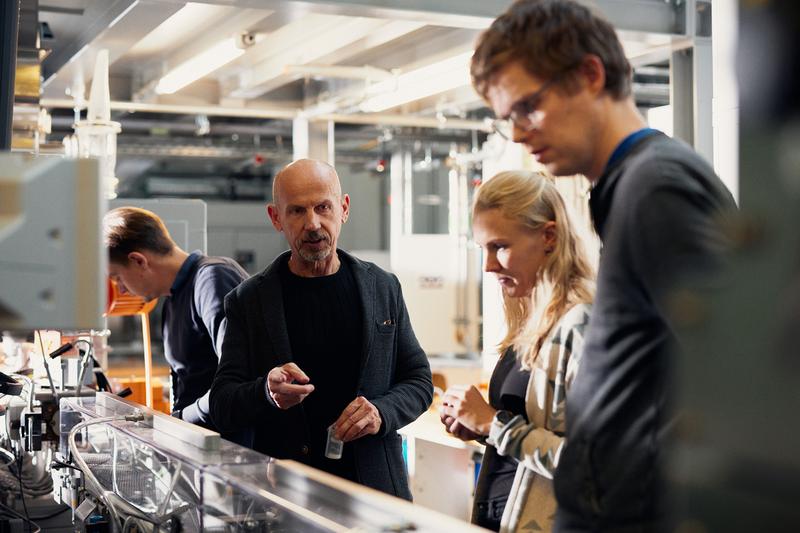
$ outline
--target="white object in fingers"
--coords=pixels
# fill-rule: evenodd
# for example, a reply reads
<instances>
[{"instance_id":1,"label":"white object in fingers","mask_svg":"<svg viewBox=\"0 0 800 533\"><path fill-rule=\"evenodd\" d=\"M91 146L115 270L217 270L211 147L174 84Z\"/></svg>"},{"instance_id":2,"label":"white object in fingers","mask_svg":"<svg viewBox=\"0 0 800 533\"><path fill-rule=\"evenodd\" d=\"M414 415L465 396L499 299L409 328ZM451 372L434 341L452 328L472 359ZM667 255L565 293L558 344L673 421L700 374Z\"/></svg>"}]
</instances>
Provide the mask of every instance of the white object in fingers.
<instances>
[{"instance_id":1,"label":"white object in fingers","mask_svg":"<svg viewBox=\"0 0 800 533\"><path fill-rule=\"evenodd\" d=\"M327 439L325 451L325 457L336 460L340 459L342 457L343 441L335 437L334 425L328 426L327 435Z\"/></svg>"}]
</instances>

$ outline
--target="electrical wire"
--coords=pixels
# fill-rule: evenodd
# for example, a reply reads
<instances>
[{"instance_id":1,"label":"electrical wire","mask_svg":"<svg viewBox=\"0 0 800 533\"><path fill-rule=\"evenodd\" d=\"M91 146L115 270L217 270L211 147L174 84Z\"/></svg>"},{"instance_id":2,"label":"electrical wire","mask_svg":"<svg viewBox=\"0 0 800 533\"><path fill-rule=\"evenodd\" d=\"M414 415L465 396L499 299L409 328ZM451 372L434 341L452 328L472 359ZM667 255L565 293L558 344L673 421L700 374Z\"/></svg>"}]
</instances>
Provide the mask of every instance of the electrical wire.
<instances>
[{"instance_id":1,"label":"electrical wire","mask_svg":"<svg viewBox=\"0 0 800 533\"><path fill-rule=\"evenodd\" d=\"M17 463L17 475L19 482L20 497L22 501L24 512L25 510L25 515L28 526L28 533L31 533L31 522L29 514L27 507L25 496L23 489L22 470L23 456L20 451Z\"/></svg>"},{"instance_id":2,"label":"electrical wire","mask_svg":"<svg viewBox=\"0 0 800 533\"><path fill-rule=\"evenodd\" d=\"M110 383L102 368L97 360L93 354L91 358L94 366L95 379L97 384L97 390L113 393Z\"/></svg>"}]
</instances>

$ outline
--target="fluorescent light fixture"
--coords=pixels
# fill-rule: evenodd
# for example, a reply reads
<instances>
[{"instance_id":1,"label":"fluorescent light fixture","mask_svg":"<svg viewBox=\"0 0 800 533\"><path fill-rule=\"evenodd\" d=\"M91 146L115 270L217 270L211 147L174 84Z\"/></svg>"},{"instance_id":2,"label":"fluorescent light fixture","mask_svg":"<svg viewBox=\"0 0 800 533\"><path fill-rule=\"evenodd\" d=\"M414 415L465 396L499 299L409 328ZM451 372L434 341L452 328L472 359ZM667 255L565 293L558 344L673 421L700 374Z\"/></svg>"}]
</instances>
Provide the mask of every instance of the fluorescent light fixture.
<instances>
[{"instance_id":1,"label":"fluorescent light fixture","mask_svg":"<svg viewBox=\"0 0 800 533\"><path fill-rule=\"evenodd\" d=\"M159 80L155 90L156 94L172 94L193 82L211 73L244 54L245 50L238 47L235 38L229 38L198 54L175 68Z\"/></svg>"},{"instance_id":2,"label":"fluorescent light fixture","mask_svg":"<svg viewBox=\"0 0 800 533\"><path fill-rule=\"evenodd\" d=\"M400 75L395 79L385 80L375 84L369 88L368 93L373 95L360 104L361 110L365 112L380 112L390 108L427 97L470 84L470 72L469 65L473 52L469 51Z\"/></svg>"}]
</instances>

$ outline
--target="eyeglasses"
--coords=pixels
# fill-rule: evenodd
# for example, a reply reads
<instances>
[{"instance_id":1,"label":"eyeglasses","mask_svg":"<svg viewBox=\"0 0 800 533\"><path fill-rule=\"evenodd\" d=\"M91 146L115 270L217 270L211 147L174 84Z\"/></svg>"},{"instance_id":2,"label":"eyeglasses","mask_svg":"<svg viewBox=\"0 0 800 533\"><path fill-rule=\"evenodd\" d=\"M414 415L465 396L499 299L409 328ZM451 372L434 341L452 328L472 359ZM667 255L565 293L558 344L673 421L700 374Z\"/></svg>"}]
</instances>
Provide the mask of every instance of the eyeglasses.
<instances>
[{"instance_id":1,"label":"eyeglasses","mask_svg":"<svg viewBox=\"0 0 800 533\"><path fill-rule=\"evenodd\" d=\"M537 110L547 90L551 88L559 78L553 78L544 84L535 92L519 100L513 105L507 119L497 119L492 122L493 130L506 140L512 140L514 125L521 130L527 132L537 127L541 119L541 112Z\"/></svg>"}]
</instances>

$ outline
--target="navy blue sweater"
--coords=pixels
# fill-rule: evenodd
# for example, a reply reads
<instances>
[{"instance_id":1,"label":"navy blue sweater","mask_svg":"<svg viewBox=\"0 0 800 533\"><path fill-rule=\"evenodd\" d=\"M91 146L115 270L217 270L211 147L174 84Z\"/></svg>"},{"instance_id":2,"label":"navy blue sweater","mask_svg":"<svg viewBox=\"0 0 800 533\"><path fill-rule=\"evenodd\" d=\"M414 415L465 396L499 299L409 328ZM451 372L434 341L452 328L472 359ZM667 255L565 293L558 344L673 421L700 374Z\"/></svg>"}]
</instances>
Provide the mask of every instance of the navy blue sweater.
<instances>
[{"instance_id":1,"label":"navy blue sweater","mask_svg":"<svg viewBox=\"0 0 800 533\"><path fill-rule=\"evenodd\" d=\"M164 304L162 326L165 354L171 369L173 397L173 412L179 412L181 418L189 422L210 427L208 395L217 367L226 325L224 310L224 297L249 276L233 259L222 257L209 257L196 250L190 254L179 271Z\"/></svg>"}]
</instances>

